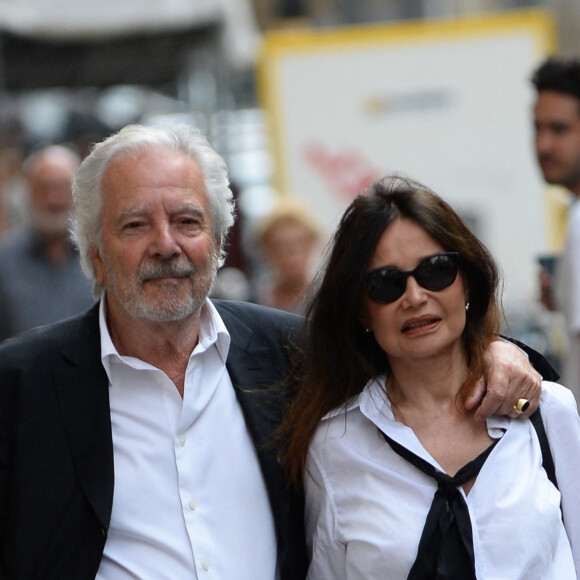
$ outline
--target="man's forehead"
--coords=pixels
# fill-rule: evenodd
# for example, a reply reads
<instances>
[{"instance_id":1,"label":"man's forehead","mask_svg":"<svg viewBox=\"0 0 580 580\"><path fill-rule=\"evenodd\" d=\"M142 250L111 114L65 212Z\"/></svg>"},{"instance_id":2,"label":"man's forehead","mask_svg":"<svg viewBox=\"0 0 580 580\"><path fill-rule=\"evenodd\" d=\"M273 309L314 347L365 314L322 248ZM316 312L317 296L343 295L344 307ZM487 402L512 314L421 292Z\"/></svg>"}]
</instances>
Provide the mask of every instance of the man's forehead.
<instances>
[{"instance_id":1,"label":"man's forehead","mask_svg":"<svg viewBox=\"0 0 580 580\"><path fill-rule=\"evenodd\" d=\"M148 188L162 188L191 189L206 192L205 179L201 168L196 159L182 152L164 148L155 148L132 154L128 153L120 155L111 160L104 172L101 181L101 189L104 193L107 189Z\"/></svg>"},{"instance_id":2,"label":"man's forehead","mask_svg":"<svg viewBox=\"0 0 580 580\"><path fill-rule=\"evenodd\" d=\"M104 174L101 183L102 207L103 215L107 214L118 223L132 217L146 217L161 213L167 216L187 212L191 215L204 220L209 219L210 205L203 176L194 166L176 167L166 163L156 155L145 158L124 157L109 166L110 172Z\"/></svg>"},{"instance_id":3,"label":"man's forehead","mask_svg":"<svg viewBox=\"0 0 580 580\"><path fill-rule=\"evenodd\" d=\"M193 156L183 151L174 149L168 146L159 145L133 150L121 151L114 155L109 162L108 167L117 166L128 166L146 163L156 160L164 163L175 164L179 163L193 166L201 171L200 165L197 159Z\"/></svg>"},{"instance_id":4,"label":"man's forehead","mask_svg":"<svg viewBox=\"0 0 580 580\"><path fill-rule=\"evenodd\" d=\"M194 214L200 216L205 215L206 209L194 201L190 203L185 203L181 200L175 200L165 198L144 202L138 202L134 204L126 204L120 208L119 213L120 217L127 217L150 214L162 209L166 214Z\"/></svg>"},{"instance_id":5,"label":"man's forehead","mask_svg":"<svg viewBox=\"0 0 580 580\"><path fill-rule=\"evenodd\" d=\"M563 115L575 112L580 116L580 98L572 94L553 90L544 90L539 93L536 102L536 111L540 110L541 111L548 109L553 114L559 114Z\"/></svg>"}]
</instances>

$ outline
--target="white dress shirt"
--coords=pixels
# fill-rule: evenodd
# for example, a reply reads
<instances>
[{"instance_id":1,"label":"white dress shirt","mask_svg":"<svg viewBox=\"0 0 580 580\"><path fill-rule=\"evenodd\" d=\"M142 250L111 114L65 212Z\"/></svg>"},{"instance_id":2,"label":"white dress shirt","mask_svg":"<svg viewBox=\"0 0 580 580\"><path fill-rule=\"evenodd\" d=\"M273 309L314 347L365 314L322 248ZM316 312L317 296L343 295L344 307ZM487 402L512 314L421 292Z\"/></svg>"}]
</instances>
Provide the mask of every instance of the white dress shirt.
<instances>
[{"instance_id":1,"label":"white dress shirt","mask_svg":"<svg viewBox=\"0 0 580 580\"><path fill-rule=\"evenodd\" d=\"M566 242L562 253L557 264L554 285L554 295L557 308L563 315L567 333L566 353L563 361L562 376L562 382L570 388L576 397L577 402L580 402L580 200L575 199L570 206Z\"/></svg>"},{"instance_id":2,"label":"white dress shirt","mask_svg":"<svg viewBox=\"0 0 580 580\"><path fill-rule=\"evenodd\" d=\"M439 469L443 470L424 448L410 428L395 420L384 389L384 381L374 381L344 410L332 412L321 422L310 448L305 482L307 540L311 559L308 580L405 580L415 559L419 542L437 485L435 481L394 452L378 429ZM580 571L580 503L577 490L580 479L580 422L572 393L560 385L544 382L542 391L541 409L556 468L559 491L551 484L541 466L542 458L538 438L530 421L495 416L487 420L488 434L499 441L487 459L468 495L461 490L468 506L472 525L476 573L478 580L575 580L580 577L575 571L574 560ZM560 500L566 526L561 522Z\"/></svg>"},{"instance_id":3,"label":"white dress shirt","mask_svg":"<svg viewBox=\"0 0 580 580\"><path fill-rule=\"evenodd\" d=\"M138 359L118 355L106 326L103 299L100 314L102 361L109 378L115 478L111 523L97 580L141 579L146 580L169 579L273 580L276 576L276 536L268 496L255 449L225 365L230 342L230 337L215 307L207 300L202 309L198 343L190 357L186 372L183 401L175 386L164 372Z\"/></svg>"}]
</instances>

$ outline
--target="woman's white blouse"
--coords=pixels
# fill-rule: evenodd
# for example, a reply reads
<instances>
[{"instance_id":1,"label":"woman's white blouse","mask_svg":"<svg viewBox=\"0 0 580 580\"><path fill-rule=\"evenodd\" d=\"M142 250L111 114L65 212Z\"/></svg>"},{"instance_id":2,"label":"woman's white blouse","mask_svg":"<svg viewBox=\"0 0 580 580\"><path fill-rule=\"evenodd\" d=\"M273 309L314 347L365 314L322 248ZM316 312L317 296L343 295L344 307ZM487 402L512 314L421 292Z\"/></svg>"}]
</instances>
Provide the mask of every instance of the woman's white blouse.
<instances>
[{"instance_id":1,"label":"woman's white blouse","mask_svg":"<svg viewBox=\"0 0 580 580\"><path fill-rule=\"evenodd\" d=\"M382 381L374 381L346 408L329 414L320 424L309 450L305 483L307 540L311 559L308 580L405 580L415 559L420 538L436 487L436 482L395 453L382 437L379 429L436 467L442 469L423 447L411 429L394 419ZM555 383L543 382L540 406L556 469L559 491L551 483L542 467L542 456L537 436L530 420L493 417L486 421L491 438L501 438L486 461L466 499L472 523L476 573L478 580L576 580L580 577L580 527L580 422L574 398L569 390Z\"/></svg>"}]
</instances>

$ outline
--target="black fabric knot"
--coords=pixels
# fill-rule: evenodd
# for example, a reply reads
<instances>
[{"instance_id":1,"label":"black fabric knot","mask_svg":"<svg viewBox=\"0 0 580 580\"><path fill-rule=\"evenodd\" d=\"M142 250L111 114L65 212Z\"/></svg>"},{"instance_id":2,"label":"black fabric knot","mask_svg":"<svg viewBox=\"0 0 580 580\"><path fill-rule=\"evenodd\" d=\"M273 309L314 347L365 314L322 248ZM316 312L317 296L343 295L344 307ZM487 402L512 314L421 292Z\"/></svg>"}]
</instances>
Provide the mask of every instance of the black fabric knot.
<instances>
[{"instance_id":1,"label":"black fabric knot","mask_svg":"<svg viewBox=\"0 0 580 580\"><path fill-rule=\"evenodd\" d=\"M438 480L438 488L435 494L438 498L439 497L446 499L452 499L459 493L455 483L453 479L446 474L440 474L445 476L445 480L442 476L441 480Z\"/></svg>"},{"instance_id":2,"label":"black fabric knot","mask_svg":"<svg viewBox=\"0 0 580 580\"><path fill-rule=\"evenodd\" d=\"M471 522L467 505L459 488L478 474L497 441L491 445L475 459L464 466L452 477L436 468L381 432L387 442L395 452L426 474L436 480L438 485L421 537L416 558L407 580L476 580Z\"/></svg>"},{"instance_id":3,"label":"black fabric knot","mask_svg":"<svg viewBox=\"0 0 580 580\"><path fill-rule=\"evenodd\" d=\"M455 487L453 487L451 482L443 484L440 484L434 495L434 501L441 502L446 506L447 510L453 510L453 504L458 501L461 496L459 490Z\"/></svg>"}]
</instances>

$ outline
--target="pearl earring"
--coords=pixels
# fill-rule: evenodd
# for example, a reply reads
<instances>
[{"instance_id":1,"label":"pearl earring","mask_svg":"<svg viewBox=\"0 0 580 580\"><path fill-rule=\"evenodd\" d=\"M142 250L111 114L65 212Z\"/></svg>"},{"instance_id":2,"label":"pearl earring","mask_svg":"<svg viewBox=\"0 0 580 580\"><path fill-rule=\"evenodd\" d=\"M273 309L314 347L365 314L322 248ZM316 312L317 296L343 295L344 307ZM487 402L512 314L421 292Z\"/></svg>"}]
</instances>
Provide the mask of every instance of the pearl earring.
<instances>
[{"instance_id":1,"label":"pearl earring","mask_svg":"<svg viewBox=\"0 0 580 580\"><path fill-rule=\"evenodd\" d=\"M469 309L470 304L468 301L465 306L465 311L468 311Z\"/></svg>"}]
</instances>

